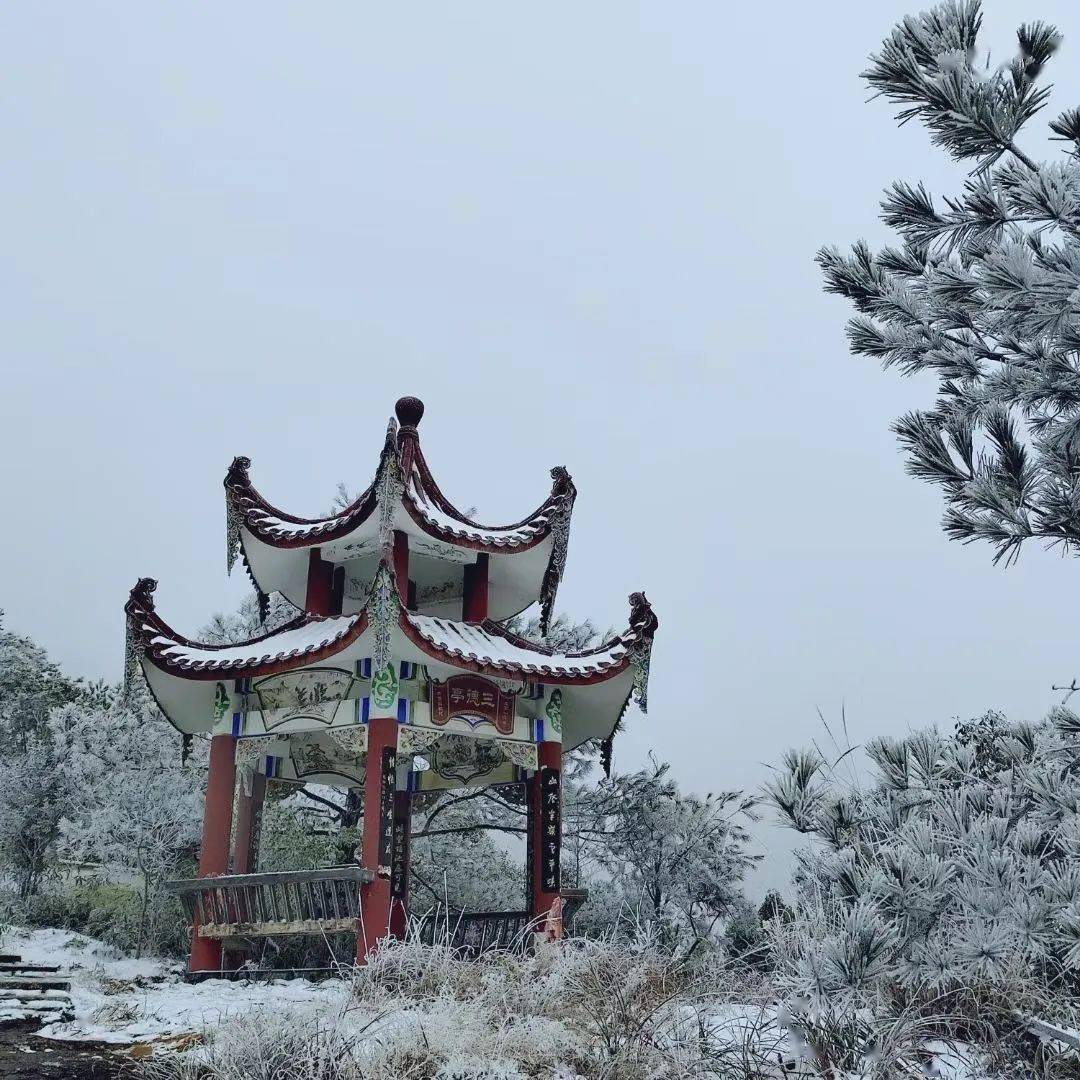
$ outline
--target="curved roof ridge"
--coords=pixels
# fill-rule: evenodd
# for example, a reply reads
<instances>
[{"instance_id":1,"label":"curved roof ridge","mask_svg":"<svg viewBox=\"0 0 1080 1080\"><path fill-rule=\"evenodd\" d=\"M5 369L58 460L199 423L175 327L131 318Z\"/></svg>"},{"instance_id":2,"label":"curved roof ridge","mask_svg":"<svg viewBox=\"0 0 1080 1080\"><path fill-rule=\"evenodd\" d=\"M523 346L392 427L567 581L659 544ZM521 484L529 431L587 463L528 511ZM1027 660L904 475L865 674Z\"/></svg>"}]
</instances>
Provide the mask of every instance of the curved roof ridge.
<instances>
[{"instance_id":1,"label":"curved roof ridge","mask_svg":"<svg viewBox=\"0 0 1080 1080\"><path fill-rule=\"evenodd\" d=\"M631 617L628 629L589 649L565 653L558 652L549 646L514 633L497 622L468 623L405 611L401 612L402 626L409 638L437 658L441 655L451 663L458 661L483 665L489 663L530 674L562 674L573 669L583 674L603 674L624 669L632 663L646 665L658 621L643 593L633 593L631 597ZM417 636L437 651L432 653Z\"/></svg>"},{"instance_id":2,"label":"curved roof ridge","mask_svg":"<svg viewBox=\"0 0 1080 1080\"><path fill-rule=\"evenodd\" d=\"M238 527L242 524L265 542L325 540L335 538L368 518L378 503L378 480L391 456L400 469L403 465L415 465L418 492L443 514L479 533L505 533L533 526L537 532L550 525L551 510L572 503L577 491L565 467L557 466L550 470L553 483L550 494L535 510L516 522L504 525L483 524L472 519L459 510L446 498L434 478L421 449L415 429L401 428L391 418L374 479L354 501L336 513L319 517L305 517L282 510L263 496L253 484L250 475L251 459L244 456L234 457L224 479L229 514L236 518L235 530L239 542ZM411 469L403 478L406 494L411 485L413 474ZM435 520L434 528L447 528ZM297 529L281 528L293 524ZM405 453L405 443L412 444ZM417 506L422 514L426 508Z\"/></svg>"},{"instance_id":3,"label":"curved roof ridge","mask_svg":"<svg viewBox=\"0 0 1080 1080\"><path fill-rule=\"evenodd\" d=\"M496 532L507 532L534 524L563 501L576 497L576 488L566 468L560 465L551 468L549 474L553 481L550 493L537 508L517 521L502 525L484 524L472 518L457 508L446 496L436 481L419 442L418 434L414 433L410 436L413 443L411 463L420 482L421 493L427 498L444 514L473 529Z\"/></svg>"},{"instance_id":4,"label":"curved roof ridge","mask_svg":"<svg viewBox=\"0 0 1080 1080\"><path fill-rule=\"evenodd\" d=\"M367 624L366 609L352 615L322 616L304 613L277 628L239 642L223 643L196 641L177 631L157 613L152 593L158 588L156 580L142 577L131 591L125 609L128 621L128 641L129 661L149 655L153 662L184 671L211 671L221 674L257 663L279 663L300 660L307 664L312 654L330 649L335 653L360 636ZM272 651L262 651L255 647L273 642L278 647Z\"/></svg>"},{"instance_id":5,"label":"curved roof ridge","mask_svg":"<svg viewBox=\"0 0 1080 1080\"><path fill-rule=\"evenodd\" d=\"M403 604L392 566L383 560L364 606L356 614L332 616L302 615L279 628L238 643L198 643L177 632L156 613L153 597L157 582L143 577L132 590L125 608L128 619L129 664L144 658L175 675L201 678L241 673L252 676L301 667L336 655L357 640L370 625L386 633L394 624L422 651L453 666L466 666L508 676L533 675L575 682L604 680L634 666L636 689L642 702L652 640L658 622L643 593L632 594L629 629L588 650L562 654L545 645L522 637L493 622L475 623L451 621L408 611Z\"/></svg>"},{"instance_id":6,"label":"curved roof ridge","mask_svg":"<svg viewBox=\"0 0 1080 1080\"><path fill-rule=\"evenodd\" d=\"M487 632L502 638L513 645L542 651L548 655L564 657L569 659L591 657L620 645L628 646L634 642L647 640L651 642L659 622L643 592L634 592L629 597L631 608L628 629L586 649L569 652L558 652L550 647L512 631L502 623L487 619L481 624Z\"/></svg>"}]
</instances>

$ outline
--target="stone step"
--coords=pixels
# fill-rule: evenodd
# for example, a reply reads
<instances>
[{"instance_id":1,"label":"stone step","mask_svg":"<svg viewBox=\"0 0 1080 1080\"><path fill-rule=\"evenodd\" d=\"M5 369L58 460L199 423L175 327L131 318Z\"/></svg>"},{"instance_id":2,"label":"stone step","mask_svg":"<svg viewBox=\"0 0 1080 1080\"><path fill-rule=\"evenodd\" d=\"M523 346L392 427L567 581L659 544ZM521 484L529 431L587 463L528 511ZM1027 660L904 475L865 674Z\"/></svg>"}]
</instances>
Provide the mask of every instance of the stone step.
<instances>
[{"instance_id":1,"label":"stone step","mask_svg":"<svg viewBox=\"0 0 1080 1080\"><path fill-rule=\"evenodd\" d=\"M6 954L0 953L0 963L17 963L21 961L21 956L17 954Z\"/></svg>"},{"instance_id":2,"label":"stone step","mask_svg":"<svg viewBox=\"0 0 1080 1080\"><path fill-rule=\"evenodd\" d=\"M27 975L0 975L0 997L8 990L58 990L69 991L71 987L69 979L45 976Z\"/></svg>"},{"instance_id":3,"label":"stone step","mask_svg":"<svg viewBox=\"0 0 1080 1080\"><path fill-rule=\"evenodd\" d=\"M17 962L12 962L0 961L0 974L22 973L28 974L33 973L52 974L60 971L60 967L53 965L39 965Z\"/></svg>"},{"instance_id":4,"label":"stone step","mask_svg":"<svg viewBox=\"0 0 1080 1080\"><path fill-rule=\"evenodd\" d=\"M27 992L20 992L19 996L7 995L0 995L0 1010L7 1008L32 1008L38 1011L62 1011L72 1006L70 996L58 992L52 992L60 995L55 997L43 997L39 994L34 994Z\"/></svg>"}]
</instances>

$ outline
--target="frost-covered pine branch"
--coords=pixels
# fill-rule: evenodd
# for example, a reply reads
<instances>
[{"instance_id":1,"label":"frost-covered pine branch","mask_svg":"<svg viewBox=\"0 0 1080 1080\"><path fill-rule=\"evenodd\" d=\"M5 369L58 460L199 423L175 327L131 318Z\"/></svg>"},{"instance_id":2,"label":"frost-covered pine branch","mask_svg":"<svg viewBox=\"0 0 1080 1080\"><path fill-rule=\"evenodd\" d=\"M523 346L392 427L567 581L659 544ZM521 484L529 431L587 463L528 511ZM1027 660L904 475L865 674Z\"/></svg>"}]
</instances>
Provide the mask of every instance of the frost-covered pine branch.
<instances>
[{"instance_id":1,"label":"frost-covered pine branch","mask_svg":"<svg viewBox=\"0 0 1080 1080\"><path fill-rule=\"evenodd\" d=\"M898 180L883 196L881 217L898 235L898 243L876 252L860 241L846 254L829 246L818 253L827 291L847 297L857 312L847 326L851 350L909 375L928 371L938 379L935 406L905 415L894 424L912 475L941 486L946 502L944 529L952 539L989 541L998 561L1013 561L1025 540L1037 537L1076 553L1080 548L1080 108L1063 113L1049 125L1064 152L1052 161L1037 161L1017 143L1025 125L1046 105L1051 90L1038 81L1062 39L1053 27L1037 22L1019 27L1017 54L1001 68L976 61L981 15L978 0L960 0L902 20L873 58L863 77L877 94L900 106L899 121L921 120L936 145L975 168L958 193L936 200L923 185Z\"/></svg>"}]
</instances>

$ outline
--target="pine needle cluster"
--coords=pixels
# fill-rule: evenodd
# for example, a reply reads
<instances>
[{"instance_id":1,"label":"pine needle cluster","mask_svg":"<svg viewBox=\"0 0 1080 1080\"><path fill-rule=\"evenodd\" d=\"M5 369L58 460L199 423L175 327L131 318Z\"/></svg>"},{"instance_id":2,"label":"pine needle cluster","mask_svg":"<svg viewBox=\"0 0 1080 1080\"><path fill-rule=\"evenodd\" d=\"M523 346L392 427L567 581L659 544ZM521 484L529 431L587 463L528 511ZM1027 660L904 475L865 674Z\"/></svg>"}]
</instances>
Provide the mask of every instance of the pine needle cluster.
<instances>
[{"instance_id":1,"label":"pine needle cluster","mask_svg":"<svg viewBox=\"0 0 1080 1080\"><path fill-rule=\"evenodd\" d=\"M1047 104L1051 89L1039 81L1062 39L1054 27L1037 21L1017 29L1018 53L1002 67L976 61L981 15L979 0L957 0L901 21L862 74L874 93L900 106L899 122L922 121L935 144L972 168L959 193L937 199L921 183L895 182L882 198L881 219L898 234L898 242L877 252L861 241L845 254L830 246L817 253L827 291L850 299L856 313L846 328L851 349L907 376L928 371L938 378L934 407L905 414L893 424L913 475L942 487L946 504L943 526L950 539L990 542L996 561L1013 562L1025 540L1036 536L1073 554L1080 550L1080 109L1067 110L1049 124L1064 153L1052 161L1034 161L1016 142L1022 129Z\"/></svg>"}]
</instances>

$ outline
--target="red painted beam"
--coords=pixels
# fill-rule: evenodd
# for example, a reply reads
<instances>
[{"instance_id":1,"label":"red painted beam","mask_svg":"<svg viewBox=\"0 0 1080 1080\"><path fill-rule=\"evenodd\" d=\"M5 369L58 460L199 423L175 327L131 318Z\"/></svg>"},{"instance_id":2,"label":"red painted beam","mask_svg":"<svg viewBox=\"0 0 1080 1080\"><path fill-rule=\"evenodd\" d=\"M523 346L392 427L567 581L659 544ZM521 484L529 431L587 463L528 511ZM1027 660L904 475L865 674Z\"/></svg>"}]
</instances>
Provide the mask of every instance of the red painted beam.
<instances>
[{"instance_id":1,"label":"red painted beam","mask_svg":"<svg viewBox=\"0 0 1080 1080\"><path fill-rule=\"evenodd\" d=\"M250 796L240 791L236 800L236 818L233 854L233 872L237 874L257 873L261 818L266 785L266 776L256 771L252 777Z\"/></svg>"}]
</instances>

